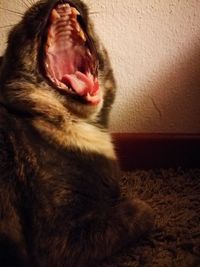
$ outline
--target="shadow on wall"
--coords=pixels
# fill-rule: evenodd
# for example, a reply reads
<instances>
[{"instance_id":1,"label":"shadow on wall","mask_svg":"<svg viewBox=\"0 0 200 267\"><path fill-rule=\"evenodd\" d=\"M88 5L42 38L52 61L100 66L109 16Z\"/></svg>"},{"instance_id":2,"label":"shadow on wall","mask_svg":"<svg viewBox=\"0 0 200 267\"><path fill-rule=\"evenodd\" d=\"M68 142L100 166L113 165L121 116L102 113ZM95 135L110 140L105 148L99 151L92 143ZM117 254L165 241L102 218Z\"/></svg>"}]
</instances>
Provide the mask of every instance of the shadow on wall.
<instances>
[{"instance_id":1,"label":"shadow on wall","mask_svg":"<svg viewBox=\"0 0 200 267\"><path fill-rule=\"evenodd\" d=\"M128 99L125 111L122 112L116 122L118 124L123 124L123 122L127 121L127 114L130 114L130 118L134 117L134 121L130 121L128 125L132 124L130 129L135 129L135 132L144 132L148 133L152 132L156 133L160 132L171 133L200 133L200 44L184 55L183 59L179 60L178 64L173 58L170 68L166 69L161 66L161 74L158 78L154 78L147 84L141 88L141 95L138 96L138 101L136 101L133 93L133 99Z\"/></svg>"}]
</instances>

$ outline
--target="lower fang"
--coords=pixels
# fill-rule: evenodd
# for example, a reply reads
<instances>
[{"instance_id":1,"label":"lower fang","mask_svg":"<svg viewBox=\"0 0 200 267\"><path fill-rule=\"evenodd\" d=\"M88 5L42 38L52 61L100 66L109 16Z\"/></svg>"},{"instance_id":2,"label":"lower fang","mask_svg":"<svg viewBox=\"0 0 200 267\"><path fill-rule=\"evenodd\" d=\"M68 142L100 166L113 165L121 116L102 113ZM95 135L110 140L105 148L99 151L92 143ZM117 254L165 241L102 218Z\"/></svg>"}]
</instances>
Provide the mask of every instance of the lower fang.
<instances>
[{"instance_id":1,"label":"lower fang","mask_svg":"<svg viewBox=\"0 0 200 267\"><path fill-rule=\"evenodd\" d=\"M79 33L79 34L81 38L85 43L86 39L86 38L84 33L81 29Z\"/></svg>"}]
</instances>

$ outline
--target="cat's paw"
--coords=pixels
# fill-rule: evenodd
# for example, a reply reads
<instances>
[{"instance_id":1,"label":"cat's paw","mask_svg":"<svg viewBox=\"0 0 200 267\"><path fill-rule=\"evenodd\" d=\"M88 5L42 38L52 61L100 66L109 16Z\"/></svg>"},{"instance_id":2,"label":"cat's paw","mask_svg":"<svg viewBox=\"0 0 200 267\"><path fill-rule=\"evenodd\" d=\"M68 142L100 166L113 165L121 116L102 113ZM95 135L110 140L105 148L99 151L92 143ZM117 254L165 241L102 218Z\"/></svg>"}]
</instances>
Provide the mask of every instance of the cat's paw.
<instances>
[{"instance_id":1,"label":"cat's paw","mask_svg":"<svg viewBox=\"0 0 200 267\"><path fill-rule=\"evenodd\" d=\"M147 203L143 201L138 199L133 199L135 200L128 200L123 202L121 206L121 215L123 216L122 221L123 219L123 224L126 226L129 237L130 238L134 241L151 231L154 225L154 214L152 209Z\"/></svg>"}]
</instances>

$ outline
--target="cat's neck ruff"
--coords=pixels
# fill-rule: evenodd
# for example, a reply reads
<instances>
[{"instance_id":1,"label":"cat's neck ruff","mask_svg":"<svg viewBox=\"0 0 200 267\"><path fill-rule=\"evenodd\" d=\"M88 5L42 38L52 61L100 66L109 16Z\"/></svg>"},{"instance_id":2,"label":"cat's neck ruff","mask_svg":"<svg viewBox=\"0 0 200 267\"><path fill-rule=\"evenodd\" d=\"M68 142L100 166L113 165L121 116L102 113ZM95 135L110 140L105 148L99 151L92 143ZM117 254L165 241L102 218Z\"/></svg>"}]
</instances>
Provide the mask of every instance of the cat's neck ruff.
<instances>
[{"instance_id":1,"label":"cat's neck ruff","mask_svg":"<svg viewBox=\"0 0 200 267\"><path fill-rule=\"evenodd\" d=\"M33 125L42 135L46 139L50 142L56 145L66 148L76 149L82 152L87 153L96 153L104 156L112 160L116 160L116 156L113 144L112 143L111 137L109 133L96 126L86 122L78 120L70 120L65 122L59 127L58 127L47 121L40 118L35 118L33 121Z\"/></svg>"}]
</instances>

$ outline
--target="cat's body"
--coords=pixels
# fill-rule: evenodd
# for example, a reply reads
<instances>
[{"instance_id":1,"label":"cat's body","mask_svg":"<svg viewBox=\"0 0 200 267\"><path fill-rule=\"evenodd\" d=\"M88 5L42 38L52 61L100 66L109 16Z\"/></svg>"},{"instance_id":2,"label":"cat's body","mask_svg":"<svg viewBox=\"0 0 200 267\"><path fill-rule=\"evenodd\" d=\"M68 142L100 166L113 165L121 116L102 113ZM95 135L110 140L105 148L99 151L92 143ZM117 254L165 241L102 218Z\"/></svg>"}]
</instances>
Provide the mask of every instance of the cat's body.
<instances>
[{"instance_id":1,"label":"cat's body","mask_svg":"<svg viewBox=\"0 0 200 267\"><path fill-rule=\"evenodd\" d=\"M43 1L26 14L23 20L10 34L8 45L2 64L0 76L0 222L0 267L7 267L94 267L97 263L111 255L129 242L136 239L150 229L152 224L152 216L150 208L142 201L125 199L121 194L119 184L119 169L112 143L107 130L108 114L114 99L115 91L115 84L107 55L96 40L91 26L88 21L86 7L78 1L69 1L70 5L78 9L87 24L84 29L87 34L87 38L96 46L96 56L100 63L99 70L100 89L97 94L93 93L90 97L65 94L58 92L54 85L43 76L38 65L38 57L40 49L38 48L43 20L47 21L49 13L56 4L55 1ZM68 6L66 10L73 9Z\"/></svg>"}]
</instances>

